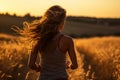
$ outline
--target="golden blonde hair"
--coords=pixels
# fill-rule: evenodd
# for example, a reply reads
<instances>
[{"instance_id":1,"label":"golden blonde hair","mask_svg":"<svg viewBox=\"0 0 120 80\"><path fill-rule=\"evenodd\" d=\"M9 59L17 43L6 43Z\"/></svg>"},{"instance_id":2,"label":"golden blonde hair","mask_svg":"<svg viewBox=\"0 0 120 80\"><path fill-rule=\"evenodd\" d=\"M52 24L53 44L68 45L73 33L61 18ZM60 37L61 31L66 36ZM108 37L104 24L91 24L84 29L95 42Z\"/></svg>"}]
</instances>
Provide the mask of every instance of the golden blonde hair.
<instances>
[{"instance_id":1,"label":"golden blonde hair","mask_svg":"<svg viewBox=\"0 0 120 80\"><path fill-rule=\"evenodd\" d=\"M58 31L60 26L65 26L60 24L63 23L65 21L66 15L66 10L61 7L57 5L50 7L45 13L40 20L36 20L31 23L25 22L24 21L24 26L23 30L17 28L17 32L18 30L20 34L25 36L30 40L36 41L40 43L39 48L40 46L40 51L43 51L41 52L45 51L45 50L47 46L55 35L60 31Z\"/></svg>"}]
</instances>

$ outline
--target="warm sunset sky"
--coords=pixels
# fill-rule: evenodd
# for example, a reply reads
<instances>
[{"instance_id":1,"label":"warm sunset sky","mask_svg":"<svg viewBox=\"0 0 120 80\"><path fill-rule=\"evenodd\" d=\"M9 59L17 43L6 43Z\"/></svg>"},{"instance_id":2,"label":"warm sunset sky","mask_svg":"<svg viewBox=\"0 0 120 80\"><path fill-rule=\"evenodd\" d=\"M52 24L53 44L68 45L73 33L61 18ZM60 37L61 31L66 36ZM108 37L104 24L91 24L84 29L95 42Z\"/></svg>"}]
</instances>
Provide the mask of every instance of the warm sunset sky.
<instances>
[{"instance_id":1,"label":"warm sunset sky","mask_svg":"<svg viewBox=\"0 0 120 80\"><path fill-rule=\"evenodd\" d=\"M39 16L43 15L43 14L46 10L47 9L51 6L54 5L60 5L67 10L67 15L83 16L100 17L111 17L120 18L120 0L0 0L0 12L4 12L2 13L8 12L12 14L15 13L18 15L23 15L27 13L31 13L30 14L35 16Z\"/></svg>"}]
</instances>

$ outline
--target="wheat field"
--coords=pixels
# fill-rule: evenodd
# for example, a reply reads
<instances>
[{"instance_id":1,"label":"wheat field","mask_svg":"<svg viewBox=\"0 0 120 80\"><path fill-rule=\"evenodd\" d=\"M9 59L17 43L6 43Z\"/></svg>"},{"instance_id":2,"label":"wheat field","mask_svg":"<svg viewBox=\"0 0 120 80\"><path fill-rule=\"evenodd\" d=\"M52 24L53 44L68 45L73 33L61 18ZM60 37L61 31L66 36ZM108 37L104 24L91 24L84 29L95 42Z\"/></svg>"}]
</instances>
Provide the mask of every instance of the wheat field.
<instances>
[{"instance_id":1,"label":"wheat field","mask_svg":"<svg viewBox=\"0 0 120 80\"><path fill-rule=\"evenodd\" d=\"M75 46L77 57L78 62L79 66L78 69L75 70L67 69L67 71L69 75L69 80L120 80L120 37L116 37L112 36L110 37L100 37L88 38L74 39ZM36 80L39 75L39 73L37 73L31 70L27 67L27 62L29 54L29 50L28 50L30 47L27 42L26 44L23 39L19 37L15 37L6 35L0 35L0 80Z\"/></svg>"}]
</instances>

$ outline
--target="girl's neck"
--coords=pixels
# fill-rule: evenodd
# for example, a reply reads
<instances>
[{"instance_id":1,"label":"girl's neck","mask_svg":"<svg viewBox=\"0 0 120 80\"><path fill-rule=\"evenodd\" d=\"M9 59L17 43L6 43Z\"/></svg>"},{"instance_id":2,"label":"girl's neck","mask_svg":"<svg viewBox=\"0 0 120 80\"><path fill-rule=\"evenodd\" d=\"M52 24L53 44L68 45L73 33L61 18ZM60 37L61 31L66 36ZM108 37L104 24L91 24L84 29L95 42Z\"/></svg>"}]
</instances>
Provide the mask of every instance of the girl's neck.
<instances>
[{"instance_id":1,"label":"girl's neck","mask_svg":"<svg viewBox=\"0 0 120 80\"><path fill-rule=\"evenodd\" d=\"M58 38L61 33L59 32L54 36L53 40L56 40Z\"/></svg>"}]
</instances>

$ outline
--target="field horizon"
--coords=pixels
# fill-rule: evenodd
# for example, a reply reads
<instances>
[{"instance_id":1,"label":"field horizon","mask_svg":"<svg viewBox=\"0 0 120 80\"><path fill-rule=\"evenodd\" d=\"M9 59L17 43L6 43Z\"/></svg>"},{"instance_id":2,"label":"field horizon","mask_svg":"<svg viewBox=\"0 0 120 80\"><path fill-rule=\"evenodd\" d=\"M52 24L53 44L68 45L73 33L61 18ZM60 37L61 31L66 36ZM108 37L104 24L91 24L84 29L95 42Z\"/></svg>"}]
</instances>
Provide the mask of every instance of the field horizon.
<instances>
[{"instance_id":1,"label":"field horizon","mask_svg":"<svg viewBox=\"0 0 120 80\"><path fill-rule=\"evenodd\" d=\"M110 35L115 36L117 36L115 35L120 36L120 18L98 18L92 17L76 16L67 16L64 28L61 32L72 37L77 38L86 37L101 36L110 36ZM14 14L15 15L11 15L7 13L5 14L0 14L0 33L3 33L13 35L18 35L18 34L14 32L11 28L15 26L17 26L21 28L23 28L23 22L25 21L32 22L32 21L37 19L37 20L41 18L42 17L35 17L30 15L29 13L22 17L20 16L18 16Z\"/></svg>"}]
</instances>

